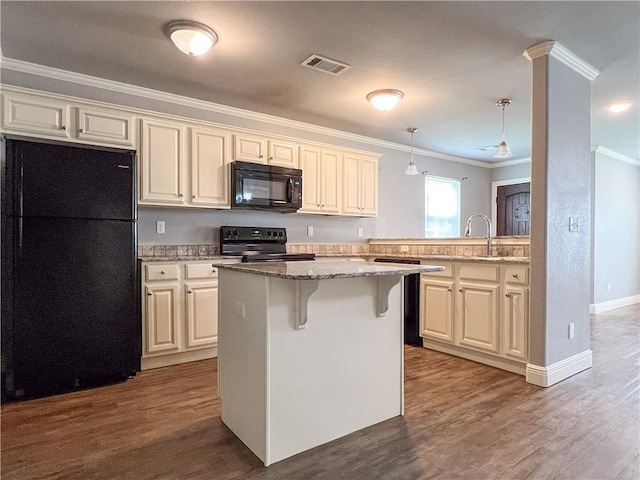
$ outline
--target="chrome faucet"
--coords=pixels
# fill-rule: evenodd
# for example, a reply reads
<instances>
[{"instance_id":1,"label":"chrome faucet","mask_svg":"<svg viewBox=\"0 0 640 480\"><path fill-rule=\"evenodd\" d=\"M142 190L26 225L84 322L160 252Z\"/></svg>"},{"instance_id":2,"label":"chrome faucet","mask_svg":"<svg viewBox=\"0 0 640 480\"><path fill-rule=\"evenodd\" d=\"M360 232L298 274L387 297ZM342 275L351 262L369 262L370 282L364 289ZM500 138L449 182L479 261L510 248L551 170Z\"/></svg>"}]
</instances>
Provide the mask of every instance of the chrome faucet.
<instances>
[{"instance_id":1,"label":"chrome faucet","mask_svg":"<svg viewBox=\"0 0 640 480\"><path fill-rule=\"evenodd\" d=\"M466 227L464 237L471 237L471 224L474 218L479 217L483 218L486 222L487 226L487 256L491 256L493 248L492 245L492 227L491 220L485 215L477 214L469 217L466 224Z\"/></svg>"}]
</instances>

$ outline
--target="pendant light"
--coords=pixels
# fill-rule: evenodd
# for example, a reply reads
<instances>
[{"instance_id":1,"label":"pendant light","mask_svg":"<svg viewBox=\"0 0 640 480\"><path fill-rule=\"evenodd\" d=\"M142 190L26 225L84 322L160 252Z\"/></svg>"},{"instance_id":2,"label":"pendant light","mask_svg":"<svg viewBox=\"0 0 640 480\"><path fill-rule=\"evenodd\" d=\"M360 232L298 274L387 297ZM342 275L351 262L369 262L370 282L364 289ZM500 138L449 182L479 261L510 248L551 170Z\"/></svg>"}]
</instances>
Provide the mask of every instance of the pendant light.
<instances>
[{"instance_id":1,"label":"pendant light","mask_svg":"<svg viewBox=\"0 0 640 480\"><path fill-rule=\"evenodd\" d=\"M170 38L177 48L186 54L193 56L199 56L205 54L218 40L216 33L212 29L205 25L197 22L189 21L176 21L171 23L166 27Z\"/></svg>"},{"instance_id":2,"label":"pendant light","mask_svg":"<svg viewBox=\"0 0 640 480\"><path fill-rule=\"evenodd\" d=\"M404 174L407 175L416 175L420 174L415 164L414 159L414 134L418 129L414 127L411 127L407 129L411 136L411 155L409 164Z\"/></svg>"},{"instance_id":3,"label":"pendant light","mask_svg":"<svg viewBox=\"0 0 640 480\"><path fill-rule=\"evenodd\" d=\"M494 158L508 158L512 156L510 149L505 140L505 107L511 104L511 99L499 99L495 104L502 107L502 137L501 141L498 146L496 153L494 154Z\"/></svg>"}]
</instances>

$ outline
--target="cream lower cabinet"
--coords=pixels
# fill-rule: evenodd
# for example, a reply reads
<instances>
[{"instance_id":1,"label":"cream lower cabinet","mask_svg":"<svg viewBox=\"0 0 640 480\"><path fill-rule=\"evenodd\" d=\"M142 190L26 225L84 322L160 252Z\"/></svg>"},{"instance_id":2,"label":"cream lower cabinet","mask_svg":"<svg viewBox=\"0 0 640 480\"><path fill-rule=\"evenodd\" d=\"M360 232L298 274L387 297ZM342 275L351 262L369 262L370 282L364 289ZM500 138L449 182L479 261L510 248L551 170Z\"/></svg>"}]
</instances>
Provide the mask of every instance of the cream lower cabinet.
<instances>
[{"instance_id":1,"label":"cream lower cabinet","mask_svg":"<svg viewBox=\"0 0 640 480\"><path fill-rule=\"evenodd\" d=\"M481 264L477 262L444 262L445 271L428 273L421 276L420 315L421 334L425 347L456 355L517 373L523 374L528 356L528 266L516 265Z\"/></svg>"},{"instance_id":2,"label":"cream lower cabinet","mask_svg":"<svg viewBox=\"0 0 640 480\"><path fill-rule=\"evenodd\" d=\"M217 356L217 339L218 291L217 268L210 263L192 262L165 263L161 262L146 262L142 264L143 288L142 316L143 320L143 339L142 370L209 358Z\"/></svg>"}]
</instances>

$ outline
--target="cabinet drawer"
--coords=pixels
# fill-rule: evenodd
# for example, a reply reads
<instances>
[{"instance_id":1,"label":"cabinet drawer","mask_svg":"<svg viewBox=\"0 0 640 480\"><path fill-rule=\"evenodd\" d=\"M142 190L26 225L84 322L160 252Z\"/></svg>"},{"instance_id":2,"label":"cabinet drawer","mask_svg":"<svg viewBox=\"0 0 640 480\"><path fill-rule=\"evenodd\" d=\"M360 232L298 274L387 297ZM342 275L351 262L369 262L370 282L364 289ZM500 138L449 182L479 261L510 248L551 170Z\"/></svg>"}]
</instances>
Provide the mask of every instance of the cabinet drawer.
<instances>
[{"instance_id":1,"label":"cabinet drawer","mask_svg":"<svg viewBox=\"0 0 640 480\"><path fill-rule=\"evenodd\" d=\"M215 278L217 278L218 274L218 268L213 266L210 262L206 264L189 264L185 265L185 278L188 279Z\"/></svg>"},{"instance_id":2,"label":"cabinet drawer","mask_svg":"<svg viewBox=\"0 0 640 480\"><path fill-rule=\"evenodd\" d=\"M484 266L463 264L459 266L459 278L462 280L478 280L495 282L499 282L498 267L496 266Z\"/></svg>"},{"instance_id":3,"label":"cabinet drawer","mask_svg":"<svg viewBox=\"0 0 640 480\"><path fill-rule=\"evenodd\" d=\"M505 269L505 282L509 284L524 285L528 285L528 276L529 268L525 266L506 266Z\"/></svg>"},{"instance_id":4,"label":"cabinet drawer","mask_svg":"<svg viewBox=\"0 0 640 480\"><path fill-rule=\"evenodd\" d=\"M432 276L439 277L447 277L452 278L454 275L454 264L449 264L443 263L436 260L429 260L425 261L422 261L421 264L424 265L440 266L444 267L444 270L435 272L423 273L422 276L427 278Z\"/></svg>"},{"instance_id":5,"label":"cabinet drawer","mask_svg":"<svg viewBox=\"0 0 640 480\"><path fill-rule=\"evenodd\" d=\"M178 280L178 265L173 264L169 265L145 265L145 273L146 281Z\"/></svg>"}]
</instances>

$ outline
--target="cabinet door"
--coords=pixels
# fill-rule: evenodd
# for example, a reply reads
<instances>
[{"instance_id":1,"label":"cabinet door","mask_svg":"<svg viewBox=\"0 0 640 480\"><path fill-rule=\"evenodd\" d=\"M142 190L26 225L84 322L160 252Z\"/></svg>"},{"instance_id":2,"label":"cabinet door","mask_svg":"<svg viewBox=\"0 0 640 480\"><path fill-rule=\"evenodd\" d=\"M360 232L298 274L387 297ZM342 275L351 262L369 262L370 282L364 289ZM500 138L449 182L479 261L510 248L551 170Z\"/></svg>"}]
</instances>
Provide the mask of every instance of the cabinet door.
<instances>
[{"instance_id":1,"label":"cabinet door","mask_svg":"<svg viewBox=\"0 0 640 480\"><path fill-rule=\"evenodd\" d=\"M172 284L150 285L148 283L145 287L146 292L145 315L145 353L150 354L161 352L171 352L179 349L180 342L179 333L180 318L178 300L179 283L170 283Z\"/></svg>"},{"instance_id":2,"label":"cabinet door","mask_svg":"<svg viewBox=\"0 0 640 480\"><path fill-rule=\"evenodd\" d=\"M185 204L184 192L183 155L183 140L184 136L182 125L165 121L143 119L141 131L141 202L149 201L149 203L179 205Z\"/></svg>"},{"instance_id":3,"label":"cabinet door","mask_svg":"<svg viewBox=\"0 0 640 480\"><path fill-rule=\"evenodd\" d=\"M454 281L438 280L423 276L421 280L420 299L420 322L421 336L451 343L454 341L454 331L453 327L454 323Z\"/></svg>"},{"instance_id":4,"label":"cabinet door","mask_svg":"<svg viewBox=\"0 0 640 480\"><path fill-rule=\"evenodd\" d=\"M83 140L112 144L130 146L134 146L133 133L133 116L107 110L93 109L89 109L82 107L78 107L78 127L77 138Z\"/></svg>"},{"instance_id":5,"label":"cabinet door","mask_svg":"<svg viewBox=\"0 0 640 480\"><path fill-rule=\"evenodd\" d=\"M217 283L185 283L187 327L187 335L186 348L192 348L208 347L217 345L218 325L217 313L218 311L218 287Z\"/></svg>"},{"instance_id":6,"label":"cabinet door","mask_svg":"<svg viewBox=\"0 0 640 480\"><path fill-rule=\"evenodd\" d=\"M341 188L342 178L340 166L341 166L341 156L338 152L329 150L323 150L321 158L320 183L321 212L331 214L339 214L341 211Z\"/></svg>"},{"instance_id":7,"label":"cabinet door","mask_svg":"<svg viewBox=\"0 0 640 480\"><path fill-rule=\"evenodd\" d=\"M69 103L54 100L44 97L7 93L3 93L3 108L2 125L3 129L36 134L42 134L55 137L70 138L71 130L68 123L69 117Z\"/></svg>"},{"instance_id":8,"label":"cabinet door","mask_svg":"<svg viewBox=\"0 0 640 480\"><path fill-rule=\"evenodd\" d=\"M360 157L348 154L345 154L343 160L343 176L342 180L343 184L343 192L342 213L357 215L361 214L360 205L361 205L360 194Z\"/></svg>"},{"instance_id":9,"label":"cabinet door","mask_svg":"<svg viewBox=\"0 0 640 480\"><path fill-rule=\"evenodd\" d=\"M460 286L456 308L459 328L458 344L493 353L498 353L498 296L499 286L494 284L460 282Z\"/></svg>"},{"instance_id":10,"label":"cabinet door","mask_svg":"<svg viewBox=\"0 0 640 480\"><path fill-rule=\"evenodd\" d=\"M528 288L520 287L506 287L503 302L502 319L503 325L502 354L508 357L524 360L527 360L528 354L528 347L527 343L528 335Z\"/></svg>"},{"instance_id":11,"label":"cabinet door","mask_svg":"<svg viewBox=\"0 0 640 480\"><path fill-rule=\"evenodd\" d=\"M376 158L372 157L363 157L361 163L360 185L361 197L361 204L360 206L362 214L373 216L377 215L378 207L378 200L377 196L378 190L378 163Z\"/></svg>"},{"instance_id":12,"label":"cabinet door","mask_svg":"<svg viewBox=\"0 0 640 480\"><path fill-rule=\"evenodd\" d=\"M301 212L316 212L320 211L321 199L320 191L321 187L320 181L321 163L321 149L309 146L301 146L300 151L300 164L303 174L303 199Z\"/></svg>"},{"instance_id":13,"label":"cabinet door","mask_svg":"<svg viewBox=\"0 0 640 480\"><path fill-rule=\"evenodd\" d=\"M267 140L262 137L246 134L235 134L233 137L233 156L234 160L237 160L267 164L267 158L265 154Z\"/></svg>"},{"instance_id":14,"label":"cabinet door","mask_svg":"<svg viewBox=\"0 0 640 480\"><path fill-rule=\"evenodd\" d=\"M229 168L227 164L227 153L229 137L227 132L220 130L196 128L190 128L191 151L191 203L195 205L224 206L230 206L228 189L229 183Z\"/></svg>"},{"instance_id":15,"label":"cabinet door","mask_svg":"<svg viewBox=\"0 0 640 480\"><path fill-rule=\"evenodd\" d=\"M268 143L268 152L269 150L268 161L269 164L291 168L299 168L299 149L298 145L290 142L269 140Z\"/></svg>"}]
</instances>

